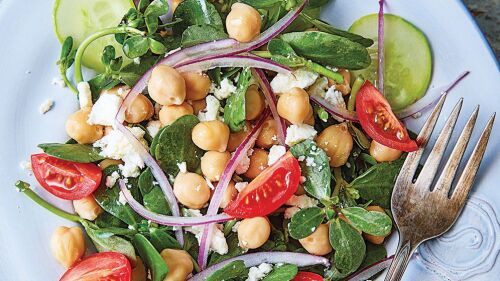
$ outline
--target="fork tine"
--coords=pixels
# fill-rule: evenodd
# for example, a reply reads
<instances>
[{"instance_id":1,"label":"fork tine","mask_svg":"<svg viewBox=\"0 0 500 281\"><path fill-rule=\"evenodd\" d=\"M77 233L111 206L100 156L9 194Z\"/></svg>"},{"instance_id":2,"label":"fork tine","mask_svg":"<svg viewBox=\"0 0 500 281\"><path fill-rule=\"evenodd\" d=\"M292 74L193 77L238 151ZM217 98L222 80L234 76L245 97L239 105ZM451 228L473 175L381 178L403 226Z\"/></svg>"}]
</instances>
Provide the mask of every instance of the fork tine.
<instances>
[{"instance_id":1,"label":"fork tine","mask_svg":"<svg viewBox=\"0 0 500 281\"><path fill-rule=\"evenodd\" d=\"M462 174L457 184L456 189L452 195L451 199L457 203L457 206L461 207L465 201L474 181L481 162L483 158L491 133L495 119L496 113L494 113L490 118L485 129L484 129L478 142L469 160L466 165Z\"/></svg>"},{"instance_id":2,"label":"fork tine","mask_svg":"<svg viewBox=\"0 0 500 281\"><path fill-rule=\"evenodd\" d=\"M436 174L444 153L446 149L455 126L461 110L463 103L463 98L461 98L454 108L446 123L443 128L430 154L425 163L424 167L421 172L414 186L419 186L420 188L429 189L430 186Z\"/></svg>"},{"instance_id":3,"label":"fork tine","mask_svg":"<svg viewBox=\"0 0 500 281\"><path fill-rule=\"evenodd\" d=\"M479 106L477 106L473 113L470 117L461 133L456 145L455 146L433 190L447 195L454 179L459 165L464 154L470 139L478 116L479 110Z\"/></svg>"}]
</instances>

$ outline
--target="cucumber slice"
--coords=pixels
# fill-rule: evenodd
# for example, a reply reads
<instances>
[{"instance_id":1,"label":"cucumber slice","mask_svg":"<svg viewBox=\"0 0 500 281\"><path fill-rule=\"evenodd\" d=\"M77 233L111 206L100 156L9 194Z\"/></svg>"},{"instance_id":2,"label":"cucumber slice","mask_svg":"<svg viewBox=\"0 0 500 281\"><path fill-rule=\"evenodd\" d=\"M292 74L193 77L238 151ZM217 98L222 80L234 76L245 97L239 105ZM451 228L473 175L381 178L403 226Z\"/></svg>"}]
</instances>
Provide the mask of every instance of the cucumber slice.
<instances>
[{"instance_id":1,"label":"cucumber slice","mask_svg":"<svg viewBox=\"0 0 500 281\"><path fill-rule=\"evenodd\" d=\"M61 43L68 35L73 37L75 46L77 46L88 36L99 30L104 28L117 26L120 22L123 16L127 13L129 9L134 7L133 0L56 0L53 9L53 22L56 35ZM82 60L84 65L99 72L104 72L104 67L101 61L102 50L108 45L113 45L117 52L117 56L123 56L122 47L115 40L113 34L99 39L90 44L86 50Z\"/></svg>"},{"instance_id":2,"label":"cucumber slice","mask_svg":"<svg viewBox=\"0 0 500 281\"><path fill-rule=\"evenodd\" d=\"M385 37L385 54L384 83L385 95L394 111L400 110L414 103L424 95L429 85L432 73L432 55L429 43L422 31L412 24L404 19L398 16L390 14L385 14ZM373 82L376 80L376 74L378 65L377 56L377 14L371 14L361 18L354 22L349 31L374 40L375 44L369 48L369 52L372 59L372 63L368 68L358 71L352 71L355 78L361 75L365 78Z\"/></svg>"}]
</instances>

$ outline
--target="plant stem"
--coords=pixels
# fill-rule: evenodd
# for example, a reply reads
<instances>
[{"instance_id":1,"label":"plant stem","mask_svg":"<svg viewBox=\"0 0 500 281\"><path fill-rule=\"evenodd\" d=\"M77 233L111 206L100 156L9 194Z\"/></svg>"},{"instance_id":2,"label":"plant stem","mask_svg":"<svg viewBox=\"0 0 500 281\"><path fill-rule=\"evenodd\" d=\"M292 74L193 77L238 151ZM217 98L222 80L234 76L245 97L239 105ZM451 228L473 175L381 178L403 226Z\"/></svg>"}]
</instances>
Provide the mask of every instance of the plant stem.
<instances>
[{"instance_id":1,"label":"plant stem","mask_svg":"<svg viewBox=\"0 0 500 281\"><path fill-rule=\"evenodd\" d=\"M63 68L65 67L59 66L60 74L64 82L69 89L76 94L78 94L78 90L75 87L69 80L66 74L67 69Z\"/></svg>"},{"instance_id":2,"label":"plant stem","mask_svg":"<svg viewBox=\"0 0 500 281\"><path fill-rule=\"evenodd\" d=\"M360 77L358 77L355 81L352 87L351 93L348 102L347 109L350 111L354 111L355 109L355 102L357 94L364 82L364 79Z\"/></svg>"},{"instance_id":3,"label":"plant stem","mask_svg":"<svg viewBox=\"0 0 500 281\"><path fill-rule=\"evenodd\" d=\"M268 58L268 59L272 58L272 56L270 52L268 51L252 51L251 53L260 57L264 58Z\"/></svg>"},{"instance_id":4,"label":"plant stem","mask_svg":"<svg viewBox=\"0 0 500 281\"><path fill-rule=\"evenodd\" d=\"M345 181L342 176L341 169L338 167L333 169L334 173L335 183L336 181L335 187L332 193L332 197L334 196L338 196L342 187L344 187Z\"/></svg>"},{"instance_id":5,"label":"plant stem","mask_svg":"<svg viewBox=\"0 0 500 281\"><path fill-rule=\"evenodd\" d=\"M306 67L313 71L333 80L337 83L344 83L344 79L342 75L327 68L319 64L315 63L311 61L306 61Z\"/></svg>"},{"instance_id":6,"label":"plant stem","mask_svg":"<svg viewBox=\"0 0 500 281\"><path fill-rule=\"evenodd\" d=\"M86 49L91 43L99 38L109 35L116 34L127 33L141 35L145 35L145 32L138 30L138 29L126 26L117 26L119 27L106 28L96 32L85 39L79 46L75 56L75 71L74 75L76 84L83 81L82 66L81 68L82 63L83 55Z\"/></svg>"},{"instance_id":7,"label":"plant stem","mask_svg":"<svg viewBox=\"0 0 500 281\"><path fill-rule=\"evenodd\" d=\"M75 222L79 222L83 221L83 219L76 215L68 213L54 206L47 202L38 195L32 190L31 189L29 184L25 182L21 181L17 181L15 185L18 189L19 191L24 193L26 195L32 200L39 205L49 211L62 218Z\"/></svg>"}]
</instances>

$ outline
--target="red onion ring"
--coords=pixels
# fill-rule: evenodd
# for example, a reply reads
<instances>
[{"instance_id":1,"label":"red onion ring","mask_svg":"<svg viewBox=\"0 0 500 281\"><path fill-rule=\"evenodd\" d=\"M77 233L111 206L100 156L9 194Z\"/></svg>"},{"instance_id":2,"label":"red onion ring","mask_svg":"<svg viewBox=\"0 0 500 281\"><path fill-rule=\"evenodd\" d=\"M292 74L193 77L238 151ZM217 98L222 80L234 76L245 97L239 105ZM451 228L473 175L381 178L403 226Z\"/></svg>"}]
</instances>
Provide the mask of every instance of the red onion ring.
<instances>
[{"instance_id":1,"label":"red onion ring","mask_svg":"<svg viewBox=\"0 0 500 281\"><path fill-rule=\"evenodd\" d=\"M211 223L216 223L225 222L230 220L233 218L223 213L218 215L212 216L192 217L170 216L154 213L148 210L137 201L133 197L130 192L127 188L125 182L120 178L119 183L120 189L131 208L143 217L153 222L161 225L182 227L191 226L205 225Z\"/></svg>"},{"instance_id":2,"label":"red onion ring","mask_svg":"<svg viewBox=\"0 0 500 281\"><path fill-rule=\"evenodd\" d=\"M323 98L318 96L310 96L310 100L314 103L326 110L327 112L331 114L353 122L358 122L358 118L356 112L354 111L350 111L348 110L331 104Z\"/></svg>"},{"instance_id":3,"label":"red onion ring","mask_svg":"<svg viewBox=\"0 0 500 281\"><path fill-rule=\"evenodd\" d=\"M261 115L261 116L249 134L238 147L226 166L214 192L207 211L207 216L211 216L216 215L228 185L238 165L246 154L257 138L263 124L271 112L267 108ZM209 224L204 227L201 238L198 259L198 263L203 270L206 266L207 260L208 258L209 246L211 239L213 224Z\"/></svg>"},{"instance_id":4,"label":"red onion ring","mask_svg":"<svg viewBox=\"0 0 500 281\"><path fill-rule=\"evenodd\" d=\"M378 24L378 71L377 69L378 75L378 88L380 92L383 96L384 94L384 61L385 57L384 50L384 7L383 9L384 4L384 0L379 0Z\"/></svg>"},{"instance_id":5,"label":"red onion ring","mask_svg":"<svg viewBox=\"0 0 500 281\"><path fill-rule=\"evenodd\" d=\"M256 80L259 84L262 91L266 99L274 119L277 127L277 132L278 130L277 136L278 140L281 145L286 146L285 142L286 136L286 124L283 118L280 117L277 110L277 100L276 96L273 92L268 80L267 79L265 73L261 69L257 69L253 68L252 71Z\"/></svg>"},{"instance_id":6,"label":"red onion ring","mask_svg":"<svg viewBox=\"0 0 500 281\"><path fill-rule=\"evenodd\" d=\"M389 267L394 257L394 255L391 256L386 258L373 264L366 267L352 274L345 279L345 280L350 281L363 281L367 280L371 277L383 270Z\"/></svg>"},{"instance_id":7,"label":"red onion ring","mask_svg":"<svg viewBox=\"0 0 500 281\"><path fill-rule=\"evenodd\" d=\"M316 265L323 265L327 268L330 264L329 260L323 257L307 254L291 252L257 252L259 253L254 253L243 255L229 259L214 265L204 270L190 278L189 281L199 281L206 280L210 275L232 262L239 260L243 261L246 267L252 267L264 263L276 264L281 263L288 263L297 265L298 267L302 267Z\"/></svg>"},{"instance_id":8,"label":"red onion ring","mask_svg":"<svg viewBox=\"0 0 500 281\"><path fill-rule=\"evenodd\" d=\"M249 67L260 68L280 73L286 74L290 73L291 69L286 66L277 63L271 60L253 56L232 55L234 56L229 56L209 59L197 61L195 62L182 64L176 67L177 71L182 72L189 72L204 71L218 67Z\"/></svg>"}]
</instances>

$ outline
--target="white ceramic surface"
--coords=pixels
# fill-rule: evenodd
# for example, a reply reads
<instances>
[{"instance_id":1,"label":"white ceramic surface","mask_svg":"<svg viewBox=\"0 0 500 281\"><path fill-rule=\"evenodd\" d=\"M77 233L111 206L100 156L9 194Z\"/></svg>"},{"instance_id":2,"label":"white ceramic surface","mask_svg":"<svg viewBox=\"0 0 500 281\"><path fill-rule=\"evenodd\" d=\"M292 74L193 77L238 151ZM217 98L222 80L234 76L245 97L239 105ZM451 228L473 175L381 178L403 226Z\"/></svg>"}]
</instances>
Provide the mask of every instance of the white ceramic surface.
<instances>
[{"instance_id":1,"label":"white ceramic surface","mask_svg":"<svg viewBox=\"0 0 500 281\"><path fill-rule=\"evenodd\" d=\"M59 51L59 45L52 31L51 16L52 0L0 0L0 7L0 68L1 102L0 119L3 123L0 132L2 162L0 166L0 181L2 185L0 200L0 281L46 281L57 280L64 270L54 260L50 254L48 245L52 230L58 225L72 225L35 205L15 190L13 185L17 178L36 183L28 173L19 168L20 161L28 160L30 154L37 151L36 145L43 142L65 141L64 120L77 106L74 95L68 90L51 85L52 78L57 76L56 62ZM478 125L482 126L492 112L500 109L500 85L499 66L477 27L461 2L453 0L434 0L404 1L388 0L387 11L405 17L423 30L430 40L434 56L434 73L430 91L444 85L465 69L472 73L449 97L444 112L445 116L459 97L465 97L465 105L458 126L463 126L466 115L471 113L475 104L481 104L481 113ZM474 189L473 197L456 226L450 233L439 239L426 244L412 261L404 279L411 280L497 280L500 275L500 263L496 262L500 249L500 230L497 216L500 212L500 191L496 182L500 167L500 125L496 125L489 148ZM338 26L346 28L358 17L377 11L377 0L335 0L324 12L323 17ZM42 116L37 109L47 98L55 101L54 109ZM44 192L39 187L35 189L63 208L72 209ZM418 130L424 119L409 121L410 128ZM389 246L394 249L395 236Z\"/></svg>"}]
</instances>

